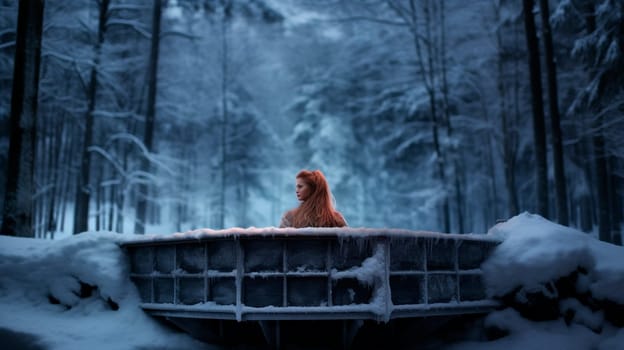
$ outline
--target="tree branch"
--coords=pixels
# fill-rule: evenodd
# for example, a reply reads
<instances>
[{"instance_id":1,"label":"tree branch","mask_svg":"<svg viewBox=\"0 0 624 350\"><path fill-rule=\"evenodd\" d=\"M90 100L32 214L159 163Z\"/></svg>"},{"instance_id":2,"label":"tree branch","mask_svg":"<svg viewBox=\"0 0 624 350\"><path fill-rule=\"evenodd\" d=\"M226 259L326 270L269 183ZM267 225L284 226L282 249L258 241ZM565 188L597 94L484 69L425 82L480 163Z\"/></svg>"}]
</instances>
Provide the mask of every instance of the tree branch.
<instances>
[{"instance_id":1,"label":"tree branch","mask_svg":"<svg viewBox=\"0 0 624 350\"><path fill-rule=\"evenodd\" d=\"M146 38L151 38L151 33L144 28L142 28L141 24L136 22L136 21L131 20L117 19L109 19L106 24L106 27L110 27L116 25L124 26L128 26L133 29L137 32L142 35Z\"/></svg>"}]
</instances>

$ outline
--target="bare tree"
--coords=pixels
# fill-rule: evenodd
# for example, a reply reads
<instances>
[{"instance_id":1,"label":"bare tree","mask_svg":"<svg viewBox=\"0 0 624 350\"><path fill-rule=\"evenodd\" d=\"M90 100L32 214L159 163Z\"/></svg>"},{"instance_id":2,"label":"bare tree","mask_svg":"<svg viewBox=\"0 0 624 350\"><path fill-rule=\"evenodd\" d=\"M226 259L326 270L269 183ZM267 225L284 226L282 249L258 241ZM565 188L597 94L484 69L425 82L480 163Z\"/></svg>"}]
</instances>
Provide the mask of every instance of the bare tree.
<instances>
[{"instance_id":1,"label":"bare tree","mask_svg":"<svg viewBox=\"0 0 624 350\"><path fill-rule=\"evenodd\" d=\"M419 72L429 99L429 111L431 120L434 149L437 159L437 176L442 185L446 188L447 180L444 151L440 141L442 129L445 125L445 121L439 110L438 81L436 62L438 48L434 45L439 44L433 33L436 18L431 17L434 4L428 0L424 2L423 7L422 20L419 16L419 10L415 0L410 0L407 6L393 0L387 0L388 4L408 27L412 38L417 59ZM450 232L450 208L449 197L446 193L442 199L442 227L445 232ZM424 35L420 31L420 25L424 25Z\"/></svg>"},{"instance_id":2,"label":"bare tree","mask_svg":"<svg viewBox=\"0 0 624 350\"><path fill-rule=\"evenodd\" d=\"M154 127L155 121L156 99L158 76L158 64L160 40L160 34L162 7L161 0L155 0L153 5L152 26L151 46L148 79L148 87L147 110L145 124L144 145L148 152L153 152ZM135 233L140 234L145 234L147 199L149 190L146 183L142 183L139 187L136 219L135 224ZM146 155L142 160L142 170L149 173L149 160Z\"/></svg>"},{"instance_id":3,"label":"bare tree","mask_svg":"<svg viewBox=\"0 0 624 350\"><path fill-rule=\"evenodd\" d=\"M546 64L546 69L548 81L548 92L551 127L551 138L553 158L557 215L558 222L563 225L568 225L569 221L567 192L563 156L562 135L560 123L559 103L558 99L557 76L557 71L554 54L550 17L549 4L548 0L539 0L542 23L542 33Z\"/></svg>"},{"instance_id":4,"label":"bare tree","mask_svg":"<svg viewBox=\"0 0 624 350\"><path fill-rule=\"evenodd\" d=\"M93 139L94 115L96 100L96 92L98 84L98 69L100 65L102 44L104 43L105 32L107 27L106 24L110 0L102 0L100 4L99 15L98 37L95 49L93 64L91 71L89 86L87 91L88 107L85 117L85 124L84 137L82 147L78 185L76 193L74 224L74 235L88 230L89 208L91 196L90 181L91 155L89 149L92 145Z\"/></svg>"},{"instance_id":5,"label":"bare tree","mask_svg":"<svg viewBox=\"0 0 624 350\"><path fill-rule=\"evenodd\" d=\"M523 5L526 39L528 51L530 75L532 98L533 121L534 141L534 150L536 162L536 183L537 213L548 219L549 214L548 205L548 187L546 153L546 137L541 78L540 57L535 22L533 12L534 4L534 0L523 0Z\"/></svg>"},{"instance_id":6,"label":"bare tree","mask_svg":"<svg viewBox=\"0 0 624 350\"><path fill-rule=\"evenodd\" d=\"M496 86L498 91L499 107L501 120L502 134L502 152L505 181L505 185L508 201L508 214L515 215L519 213L518 197L516 183L516 170L517 136L514 130L515 124L513 118L514 114L508 101L513 92L509 90L506 83L505 66L507 59L510 55L503 42L503 28L501 16L501 5L500 1L494 1L494 10L496 22L499 23L495 32L497 51L497 82ZM519 75L514 74L512 79L517 80ZM514 35L518 34L514 25Z\"/></svg>"},{"instance_id":7,"label":"bare tree","mask_svg":"<svg viewBox=\"0 0 624 350\"><path fill-rule=\"evenodd\" d=\"M35 149L35 137L41 50L41 43L43 23L44 4L42 0L19 1L18 20L14 66L12 97L11 101L9 157L1 233L7 235L34 236L32 224L32 204Z\"/></svg>"},{"instance_id":8,"label":"bare tree","mask_svg":"<svg viewBox=\"0 0 624 350\"><path fill-rule=\"evenodd\" d=\"M448 141L453 138L453 128L451 120L449 97L448 69L447 65L446 28L446 15L445 0L439 0L439 17L440 47L438 53L442 78L441 79L441 90L443 106L444 125L446 128ZM465 232L464 215L464 192L462 184L462 176L464 172L464 168L456 150L452 148L450 156L452 159L454 181L455 207L457 223L457 233ZM491 152L489 147L487 153L491 157ZM496 212L496 205L494 209Z\"/></svg>"},{"instance_id":9,"label":"bare tree","mask_svg":"<svg viewBox=\"0 0 624 350\"><path fill-rule=\"evenodd\" d=\"M228 88L228 49L229 51L227 33L229 17L231 10L231 2L226 0L223 5L221 23L221 67L222 71L221 82L221 178L221 186L219 194L219 208L217 222L217 228L225 228L226 204L227 175L228 157L227 147L228 121L228 105L227 100Z\"/></svg>"}]
</instances>

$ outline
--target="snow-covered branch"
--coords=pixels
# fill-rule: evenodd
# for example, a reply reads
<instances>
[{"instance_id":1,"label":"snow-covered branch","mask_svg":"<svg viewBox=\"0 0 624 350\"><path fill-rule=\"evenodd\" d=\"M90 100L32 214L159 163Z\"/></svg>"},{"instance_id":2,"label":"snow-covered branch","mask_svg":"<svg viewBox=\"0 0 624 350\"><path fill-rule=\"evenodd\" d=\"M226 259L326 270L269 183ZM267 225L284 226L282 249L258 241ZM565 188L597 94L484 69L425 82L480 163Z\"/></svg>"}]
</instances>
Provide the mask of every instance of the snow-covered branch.
<instances>
[{"instance_id":1,"label":"snow-covered branch","mask_svg":"<svg viewBox=\"0 0 624 350\"><path fill-rule=\"evenodd\" d=\"M200 40L201 36L191 34L186 32L174 30L164 30L166 31L161 31L160 35L161 39L163 39L167 37L178 37L185 38L191 40Z\"/></svg>"},{"instance_id":2,"label":"snow-covered branch","mask_svg":"<svg viewBox=\"0 0 624 350\"><path fill-rule=\"evenodd\" d=\"M116 19L110 19L106 22L107 27L117 26L124 26L129 27L137 32L147 39L151 38L151 33L146 29L144 24L134 20Z\"/></svg>"}]
</instances>

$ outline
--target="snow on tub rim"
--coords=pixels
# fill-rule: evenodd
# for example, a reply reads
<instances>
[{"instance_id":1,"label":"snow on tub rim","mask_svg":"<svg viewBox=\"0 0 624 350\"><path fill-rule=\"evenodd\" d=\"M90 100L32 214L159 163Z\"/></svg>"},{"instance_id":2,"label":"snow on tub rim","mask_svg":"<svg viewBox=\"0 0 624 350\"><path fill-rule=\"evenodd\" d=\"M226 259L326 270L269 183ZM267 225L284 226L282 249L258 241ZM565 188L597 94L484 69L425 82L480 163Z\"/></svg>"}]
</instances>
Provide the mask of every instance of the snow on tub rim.
<instances>
[{"instance_id":1,"label":"snow on tub rim","mask_svg":"<svg viewBox=\"0 0 624 350\"><path fill-rule=\"evenodd\" d=\"M196 326L189 326L189 319L238 322L259 320L267 340L266 321L311 320L341 320L387 322L397 318L415 318L444 315L458 315L489 312L499 305L486 297L481 264L501 241L495 237L478 234L455 234L380 228L270 228L232 228L224 230L201 229L167 236L145 236L122 244L130 257L131 278L137 287L142 301L141 307L152 315L165 317L192 333Z\"/></svg>"},{"instance_id":2,"label":"snow on tub rim","mask_svg":"<svg viewBox=\"0 0 624 350\"><path fill-rule=\"evenodd\" d=\"M427 231L413 230L393 228L339 227L311 227L301 228L251 227L247 228L233 227L232 228L217 230L206 228L174 233L171 235L145 235L137 236L137 238L129 241L126 245L130 245L146 241L173 241L181 239L199 239L209 237L256 236L296 235L317 236L335 236L350 237L354 235L359 236L414 237L423 237L449 239L472 240L490 241L496 243L502 242L501 238L495 236L483 234L456 234Z\"/></svg>"}]
</instances>

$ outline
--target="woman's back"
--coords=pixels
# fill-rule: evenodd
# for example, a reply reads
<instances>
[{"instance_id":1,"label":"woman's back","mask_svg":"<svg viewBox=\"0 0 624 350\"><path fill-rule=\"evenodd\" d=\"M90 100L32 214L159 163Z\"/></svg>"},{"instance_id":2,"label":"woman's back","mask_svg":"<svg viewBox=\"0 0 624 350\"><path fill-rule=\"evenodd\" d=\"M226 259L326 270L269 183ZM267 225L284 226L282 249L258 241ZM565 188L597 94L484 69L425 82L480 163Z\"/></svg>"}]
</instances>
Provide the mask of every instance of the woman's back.
<instances>
[{"instance_id":1,"label":"woman's back","mask_svg":"<svg viewBox=\"0 0 624 350\"><path fill-rule=\"evenodd\" d=\"M331 219L329 220L321 218L306 217L302 215L298 215L298 208L289 211L284 214L281 219L279 227L293 227L297 228L308 227L343 227L348 226L345 219L341 213L335 210L333 211Z\"/></svg>"}]
</instances>

